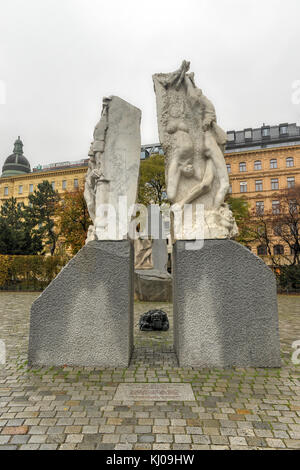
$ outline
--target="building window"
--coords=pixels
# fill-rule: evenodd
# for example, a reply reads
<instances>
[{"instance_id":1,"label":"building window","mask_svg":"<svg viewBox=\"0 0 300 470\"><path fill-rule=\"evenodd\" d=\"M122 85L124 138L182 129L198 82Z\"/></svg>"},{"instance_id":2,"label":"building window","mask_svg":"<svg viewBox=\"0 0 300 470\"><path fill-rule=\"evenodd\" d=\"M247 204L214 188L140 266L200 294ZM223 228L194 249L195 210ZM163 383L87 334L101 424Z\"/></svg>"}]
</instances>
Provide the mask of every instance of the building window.
<instances>
[{"instance_id":1,"label":"building window","mask_svg":"<svg viewBox=\"0 0 300 470\"><path fill-rule=\"evenodd\" d=\"M228 131L227 134L227 141L230 142L234 142L235 140L235 132L233 131Z\"/></svg>"},{"instance_id":2,"label":"building window","mask_svg":"<svg viewBox=\"0 0 300 470\"><path fill-rule=\"evenodd\" d=\"M289 210L290 214L296 213L297 211L298 205L297 200L289 200L288 202L289 206Z\"/></svg>"},{"instance_id":3,"label":"building window","mask_svg":"<svg viewBox=\"0 0 300 470\"><path fill-rule=\"evenodd\" d=\"M231 194L232 192L232 184L229 185L228 193Z\"/></svg>"},{"instance_id":4,"label":"building window","mask_svg":"<svg viewBox=\"0 0 300 470\"><path fill-rule=\"evenodd\" d=\"M281 125L280 128L280 135L284 135L288 134L288 126L286 125Z\"/></svg>"},{"instance_id":5,"label":"building window","mask_svg":"<svg viewBox=\"0 0 300 470\"><path fill-rule=\"evenodd\" d=\"M261 133L262 131L262 137L269 137L270 135L270 128L268 127L263 127Z\"/></svg>"},{"instance_id":6,"label":"building window","mask_svg":"<svg viewBox=\"0 0 300 470\"><path fill-rule=\"evenodd\" d=\"M21 184L19 187L19 194L22 194L23 192L23 187Z\"/></svg>"},{"instance_id":7,"label":"building window","mask_svg":"<svg viewBox=\"0 0 300 470\"><path fill-rule=\"evenodd\" d=\"M262 191L263 189L263 184L262 180L256 180L255 183L255 187L256 191Z\"/></svg>"},{"instance_id":8,"label":"building window","mask_svg":"<svg viewBox=\"0 0 300 470\"><path fill-rule=\"evenodd\" d=\"M74 188L78 188L78 179L74 179Z\"/></svg>"},{"instance_id":9,"label":"building window","mask_svg":"<svg viewBox=\"0 0 300 470\"><path fill-rule=\"evenodd\" d=\"M252 138L252 129L245 129L244 132L244 136L245 140L251 140Z\"/></svg>"},{"instance_id":10,"label":"building window","mask_svg":"<svg viewBox=\"0 0 300 470\"><path fill-rule=\"evenodd\" d=\"M239 165L239 168L240 172L246 172L246 164L245 162L241 162Z\"/></svg>"},{"instance_id":11,"label":"building window","mask_svg":"<svg viewBox=\"0 0 300 470\"><path fill-rule=\"evenodd\" d=\"M8 196L8 187L4 187L4 196Z\"/></svg>"},{"instance_id":12,"label":"building window","mask_svg":"<svg viewBox=\"0 0 300 470\"><path fill-rule=\"evenodd\" d=\"M272 201L272 210L273 214L279 214L280 212L280 202L278 201Z\"/></svg>"},{"instance_id":13,"label":"building window","mask_svg":"<svg viewBox=\"0 0 300 470\"><path fill-rule=\"evenodd\" d=\"M256 161L254 163L254 170L261 170L262 168L262 164L260 160Z\"/></svg>"},{"instance_id":14,"label":"building window","mask_svg":"<svg viewBox=\"0 0 300 470\"><path fill-rule=\"evenodd\" d=\"M274 248L274 255L283 255L284 253L284 249L283 245L275 245Z\"/></svg>"},{"instance_id":15,"label":"building window","mask_svg":"<svg viewBox=\"0 0 300 470\"><path fill-rule=\"evenodd\" d=\"M277 167L277 159L271 159L270 162L270 168L272 169L276 169Z\"/></svg>"},{"instance_id":16,"label":"building window","mask_svg":"<svg viewBox=\"0 0 300 470\"><path fill-rule=\"evenodd\" d=\"M286 167L294 167L294 158L292 157L288 157L286 160Z\"/></svg>"},{"instance_id":17,"label":"building window","mask_svg":"<svg viewBox=\"0 0 300 470\"><path fill-rule=\"evenodd\" d=\"M278 190L279 188L279 182L277 178L273 178L275 179L271 179L271 189L274 190Z\"/></svg>"},{"instance_id":18,"label":"building window","mask_svg":"<svg viewBox=\"0 0 300 470\"><path fill-rule=\"evenodd\" d=\"M256 213L257 215L261 215L264 214L264 201L257 201L256 204Z\"/></svg>"},{"instance_id":19,"label":"building window","mask_svg":"<svg viewBox=\"0 0 300 470\"><path fill-rule=\"evenodd\" d=\"M231 165L230 164L226 164L228 174L229 173L231 173Z\"/></svg>"},{"instance_id":20,"label":"building window","mask_svg":"<svg viewBox=\"0 0 300 470\"><path fill-rule=\"evenodd\" d=\"M267 255L267 247L265 245L261 245L257 247L257 254L261 256L262 255Z\"/></svg>"},{"instance_id":21,"label":"building window","mask_svg":"<svg viewBox=\"0 0 300 470\"><path fill-rule=\"evenodd\" d=\"M55 190L55 181L52 181L51 184L53 190Z\"/></svg>"},{"instance_id":22,"label":"building window","mask_svg":"<svg viewBox=\"0 0 300 470\"><path fill-rule=\"evenodd\" d=\"M33 193L33 184L30 184L29 187L29 193Z\"/></svg>"},{"instance_id":23,"label":"building window","mask_svg":"<svg viewBox=\"0 0 300 470\"><path fill-rule=\"evenodd\" d=\"M287 177L287 187L290 188L294 188L295 186L295 177Z\"/></svg>"},{"instance_id":24,"label":"building window","mask_svg":"<svg viewBox=\"0 0 300 470\"><path fill-rule=\"evenodd\" d=\"M247 192L247 182L240 182L240 192L243 193Z\"/></svg>"},{"instance_id":25,"label":"building window","mask_svg":"<svg viewBox=\"0 0 300 470\"><path fill-rule=\"evenodd\" d=\"M67 186L67 182L68 181L64 180L62 182L62 189L65 190L66 190Z\"/></svg>"}]
</instances>

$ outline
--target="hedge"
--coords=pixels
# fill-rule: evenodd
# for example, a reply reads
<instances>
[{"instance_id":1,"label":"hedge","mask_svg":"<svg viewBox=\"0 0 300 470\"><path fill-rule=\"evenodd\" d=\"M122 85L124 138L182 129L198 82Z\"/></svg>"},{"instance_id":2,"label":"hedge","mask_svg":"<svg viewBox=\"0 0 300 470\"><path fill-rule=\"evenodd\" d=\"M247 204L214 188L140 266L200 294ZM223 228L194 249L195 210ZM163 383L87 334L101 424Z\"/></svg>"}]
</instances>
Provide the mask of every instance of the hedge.
<instances>
[{"instance_id":1,"label":"hedge","mask_svg":"<svg viewBox=\"0 0 300 470\"><path fill-rule=\"evenodd\" d=\"M43 290L56 276L67 262L69 260L65 257L59 256L24 255L16 255L12 256L8 255L0 255L0 290Z\"/></svg>"}]
</instances>

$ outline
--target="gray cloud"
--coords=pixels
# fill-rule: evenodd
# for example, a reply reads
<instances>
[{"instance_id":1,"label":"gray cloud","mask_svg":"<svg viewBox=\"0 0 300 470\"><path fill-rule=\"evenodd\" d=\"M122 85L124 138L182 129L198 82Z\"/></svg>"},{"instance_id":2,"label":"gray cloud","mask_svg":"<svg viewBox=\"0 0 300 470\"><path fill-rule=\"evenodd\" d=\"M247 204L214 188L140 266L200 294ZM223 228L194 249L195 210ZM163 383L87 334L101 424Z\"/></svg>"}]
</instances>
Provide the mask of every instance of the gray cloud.
<instances>
[{"instance_id":1,"label":"gray cloud","mask_svg":"<svg viewBox=\"0 0 300 470\"><path fill-rule=\"evenodd\" d=\"M189 59L198 85L215 104L220 124L225 130L259 126L264 122L270 124L300 121L300 105L291 104L292 83L300 78L300 67L298 59L300 4L298 0L185 0L109 0L0 0L0 79L6 83L7 103L0 106L0 165L11 150L17 134L23 138L25 153L32 165L77 159L86 157L94 126L99 117L102 96L116 94L142 109L142 143L158 142L155 103L151 74L162 71L171 71L179 66L182 59Z\"/></svg>"}]
</instances>

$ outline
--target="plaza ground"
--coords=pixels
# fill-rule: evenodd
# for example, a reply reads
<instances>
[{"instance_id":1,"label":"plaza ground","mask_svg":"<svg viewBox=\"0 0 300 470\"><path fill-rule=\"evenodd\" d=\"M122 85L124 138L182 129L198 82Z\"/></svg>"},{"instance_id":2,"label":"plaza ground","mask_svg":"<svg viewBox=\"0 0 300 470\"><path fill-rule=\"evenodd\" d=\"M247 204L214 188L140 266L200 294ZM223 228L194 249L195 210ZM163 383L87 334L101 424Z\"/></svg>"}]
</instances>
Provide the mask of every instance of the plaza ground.
<instances>
[{"instance_id":1,"label":"plaza ground","mask_svg":"<svg viewBox=\"0 0 300 470\"><path fill-rule=\"evenodd\" d=\"M242 369L210 370L179 367L172 349L172 304L135 303L135 348L130 367L123 369L76 368L72 367L31 369L27 367L27 353L30 306L38 293L12 293L0 292L0 339L5 341L7 349L7 365L0 365L0 449L100 449L148 449L200 450L206 449L300 449L300 366L292 365L292 342L300 339L300 296L278 296L281 348L283 365L281 369ZM113 399L118 384L123 382L144 383L191 383L196 399L192 402L118 402ZM171 326L169 332L139 332L138 321L141 314L152 308L161 308L168 313Z\"/></svg>"}]
</instances>

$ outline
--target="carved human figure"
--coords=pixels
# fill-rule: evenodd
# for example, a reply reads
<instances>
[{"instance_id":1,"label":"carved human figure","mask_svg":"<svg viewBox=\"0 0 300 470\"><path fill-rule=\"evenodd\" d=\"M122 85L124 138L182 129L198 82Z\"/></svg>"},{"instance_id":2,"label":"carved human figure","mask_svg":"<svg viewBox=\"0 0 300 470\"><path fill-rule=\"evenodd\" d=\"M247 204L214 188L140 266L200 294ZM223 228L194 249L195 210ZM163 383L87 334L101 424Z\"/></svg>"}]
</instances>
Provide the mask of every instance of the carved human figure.
<instances>
[{"instance_id":1,"label":"carved human figure","mask_svg":"<svg viewBox=\"0 0 300 470\"><path fill-rule=\"evenodd\" d=\"M89 158L88 169L85 180L85 184L84 195L87 205L88 210L90 217L94 224L96 212L95 206L96 190L96 182L100 176L100 172L96 167L96 160L95 155L93 149L93 143L91 143L89 154L90 160Z\"/></svg>"},{"instance_id":2,"label":"carved human figure","mask_svg":"<svg viewBox=\"0 0 300 470\"><path fill-rule=\"evenodd\" d=\"M227 138L226 134L217 124L215 108L209 99L196 87L193 73L188 73L190 62L183 61L181 67L174 72L166 74L155 74L153 78L157 101L159 133L166 158L166 179L168 199L172 202L183 209L186 204L203 204L207 236L210 238L232 236L237 233L237 228L229 207L224 203L224 199L229 189L229 181L227 169L224 157L224 151ZM197 225L197 217L193 215L193 224Z\"/></svg>"},{"instance_id":3,"label":"carved human figure","mask_svg":"<svg viewBox=\"0 0 300 470\"><path fill-rule=\"evenodd\" d=\"M107 203L108 182L105 178L104 174L105 170L105 163L103 158L105 147L105 138L108 127L108 109L111 98L104 97L102 107L101 118L95 127L93 136L94 140L91 144L89 152L89 158L88 169L85 181L85 186L84 195L89 213L94 225L89 227L87 239L87 242L96 238L95 233L96 208L98 205Z\"/></svg>"},{"instance_id":4,"label":"carved human figure","mask_svg":"<svg viewBox=\"0 0 300 470\"><path fill-rule=\"evenodd\" d=\"M204 134L204 155L207 159L206 170L203 180L199 186L193 189L187 198L182 202L187 204L205 192L209 190L214 177L218 179L219 187L214 199L214 206L216 210L224 203L224 199L229 189L229 180L228 173L223 153L227 138L225 132L216 124L216 115L214 106L208 98L203 95L202 91L194 85L193 74L185 77L185 82L187 90L187 98L194 113L197 118L200 126L202 122L202 127Z\"/></svg>"},{"instance_id":5,"label":"carved human figure","mask_svg":"<svg viewBox=\"0 0 300 470\"><path fill-rule=\"evenodd\" d=\"M140 129L141 111L129 103L116 96L103 97L101 117L94 129L93 140L89 152L89 162L85 182L85 189L84 194L90 216L93 222L89 228L86 243L93 240L122 240L127 235L128 225L126 214L120 201L126 200L129 207L134 204L136 199L140 157Z\"/></svg>"},{"instance_id":6,"label":"carved human figure","mask_svg":"<svg viewBox=\"0 0 300 470\"><path fill-rule=\"evenodd\" d=\"M134 240L135 258L135 269L141 270L142 269L148 269L153 268L152 251L152 240L147 238L138 238Z\"/></svg>"},{"instance_id":7,"label":"carved human figure","mask_svg":"<svg viewBox=\"0 0 300 470\"><path fill-rule=\"evenodd\" d=\"M102 157L105 149L105 138L108 127L108 117L109 103L112 99L109 97L104 97L102 101L102 110L101 117L94 130L94 141L92 145L92 149L94 153L96 161L96 168L104 175L105 173L104 162Z\"/></svg>"}]
</instances>

